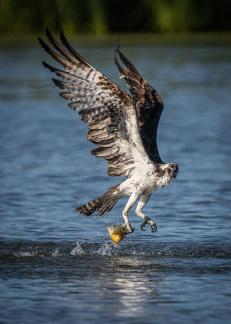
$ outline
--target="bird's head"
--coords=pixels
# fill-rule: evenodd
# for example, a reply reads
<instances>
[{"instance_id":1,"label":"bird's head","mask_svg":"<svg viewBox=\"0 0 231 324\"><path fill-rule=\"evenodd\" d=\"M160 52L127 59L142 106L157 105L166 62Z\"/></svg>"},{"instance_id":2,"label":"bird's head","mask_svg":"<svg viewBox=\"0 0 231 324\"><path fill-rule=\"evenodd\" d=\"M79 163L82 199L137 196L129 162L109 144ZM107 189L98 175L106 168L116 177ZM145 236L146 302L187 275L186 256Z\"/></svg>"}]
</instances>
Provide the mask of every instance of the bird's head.
<instances>
[{"instance_id":1,"label":"bird's head","mask_svg":"<svg viewBox=\"0 0 231 324\"><path fill-rule=\"evenodd\" d=\"M156 166L156 171L159 175L160 176L166 176L172 179L176 178L179 168L178 169L178 164L174 163L167 163L165 164L160 164Z\"/></svg>"}]
</instances>

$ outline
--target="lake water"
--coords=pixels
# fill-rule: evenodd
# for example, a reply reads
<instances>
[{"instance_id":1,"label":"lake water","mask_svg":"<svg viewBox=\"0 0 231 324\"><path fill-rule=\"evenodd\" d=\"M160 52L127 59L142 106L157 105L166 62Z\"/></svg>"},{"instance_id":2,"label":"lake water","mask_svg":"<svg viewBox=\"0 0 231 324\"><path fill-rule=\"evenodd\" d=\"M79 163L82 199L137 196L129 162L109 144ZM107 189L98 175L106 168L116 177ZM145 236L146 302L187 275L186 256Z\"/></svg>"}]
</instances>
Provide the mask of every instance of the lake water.
<instances>
[{"instance_id":1,"label":"lake water","mask_svg":"<svg viewBox=\"0 0 231 324\"><path fill-rule=\"evenodd\" d=\"M133 61L146 78L159 90L165 101L165 108L161 120L158 135L159 148L163 161L179 163L180 172L176 181L170 186L154 193L145 210L157 222L158 232L140 232L140 219L131 212L131 221L136 231L126 238L119 247L113 246L107 235L107 225L122 223L121 213L125 200L120 201L109 215L85 218L73 212L74 208L99 195L122 179L107 177L105 161L92 156L88 153L93 146L85 140L86 127L80 122L78 114L66 108L66 103L50 80L51 74L40 65L42 59L52 62L36 43L34 46L0 46L0 182L0 323L97 323L117 321L124 323L230 323L231 277L231 241L230 158L231 154L230 135L231 109L230 105L231 67L231 52L229 46L122 46L125 52ZM79 51L93 64L114 80L118 80L118 74L113 64L113 46L80 46Z\"/></svg>"}]
</instances>

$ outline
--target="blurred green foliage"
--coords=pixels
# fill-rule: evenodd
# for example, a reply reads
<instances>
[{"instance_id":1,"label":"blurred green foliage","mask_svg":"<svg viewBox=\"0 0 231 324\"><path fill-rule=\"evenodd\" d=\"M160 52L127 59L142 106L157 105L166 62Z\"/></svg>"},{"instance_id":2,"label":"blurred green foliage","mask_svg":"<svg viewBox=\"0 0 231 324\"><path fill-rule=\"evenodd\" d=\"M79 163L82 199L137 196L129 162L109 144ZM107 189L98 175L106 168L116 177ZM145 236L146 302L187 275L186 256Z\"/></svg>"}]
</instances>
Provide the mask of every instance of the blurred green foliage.
<instances>
[{"instance_id":1,"label":"blurred green foliage","mask_svg":"<svg viewBox=\"0 0 231 324\"><path fill-rule=\"evenodd\" d=\"M69 33L86 33L96 35L104 35L110 33L150 32L169 33L181 32L210 31L231 30L231 1L227 0L25 0L21 1L17 0L0 0L0 11L1 15L0 26L0 35L31 34L41 32L48 25L53 31L57 31L62 28Z\"/></svg>"}]
</instances>

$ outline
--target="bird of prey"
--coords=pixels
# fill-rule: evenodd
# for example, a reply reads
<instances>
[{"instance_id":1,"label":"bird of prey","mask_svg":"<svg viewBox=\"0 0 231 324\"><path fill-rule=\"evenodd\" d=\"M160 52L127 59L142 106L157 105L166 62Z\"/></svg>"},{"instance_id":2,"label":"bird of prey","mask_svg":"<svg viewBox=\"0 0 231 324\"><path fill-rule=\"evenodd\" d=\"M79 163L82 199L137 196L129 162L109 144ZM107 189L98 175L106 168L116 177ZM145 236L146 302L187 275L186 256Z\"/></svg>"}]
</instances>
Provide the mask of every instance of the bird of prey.
<instances>
[{"instance_id":1,"label":"bird of prey","mask_svg":"<svg viewBox=\"0 0 231 324\"><path fill-rule=\"evenodd\" d=\"M154 191L171 183L178 173L178 165L174 163L164 163L160 157L156 141L158 125L163 108L163 102L161 97L158 93L142 76L135 67L122 52L119 47L115 51L114 60L121 76L129 86L130 93L126 92L85 60L69 43L61 31L59 42L46 28L46 35L50 44L49 45L39 37L40 44L50 56L63 66L63 69L56 68L43 61L43 65L59 77L52 80L60 90L60 95L69 101L68 106L79 113L81 119L88 127L87 139L98 146L90 152L95 156L105 158L108 162L108 176L125 176L124 180L111 188L105 193L93 200L78 207L76 211L87 216L96 213L100 215L110 211L121 197L128 196L127 202L122 213L126 234L131 233L135 230L129 221L128 215L131 208L137 201L136 213L142 220L141 229L145 230L145 225L150 225L152 232L156 232L157 224L142 211Z\"/></svg>"}]
</instances>

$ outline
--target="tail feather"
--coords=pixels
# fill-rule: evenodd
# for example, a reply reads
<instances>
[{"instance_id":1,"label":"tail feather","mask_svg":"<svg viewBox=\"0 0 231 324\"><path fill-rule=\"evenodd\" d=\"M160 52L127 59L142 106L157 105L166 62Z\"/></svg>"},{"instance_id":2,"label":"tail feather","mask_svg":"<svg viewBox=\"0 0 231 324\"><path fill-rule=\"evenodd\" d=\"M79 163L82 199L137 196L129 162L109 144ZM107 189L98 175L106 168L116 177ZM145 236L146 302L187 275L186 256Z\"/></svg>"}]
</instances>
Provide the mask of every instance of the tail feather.
<instances>
[{"instance_id":1,"label":"tail feather","mask_svg":"<svg viewBox=\"0 0 231 324\"><path fill-rule=\"evenodd\" d=\"M105 193L101 196L75 209L75 211L76 211L87 216L89 216L95 212L101 215L105 213L110 211L118 200L121 198L121 193L119 189L119 185L116 186L111 188Z\"/></svg>"}]
</instances>

